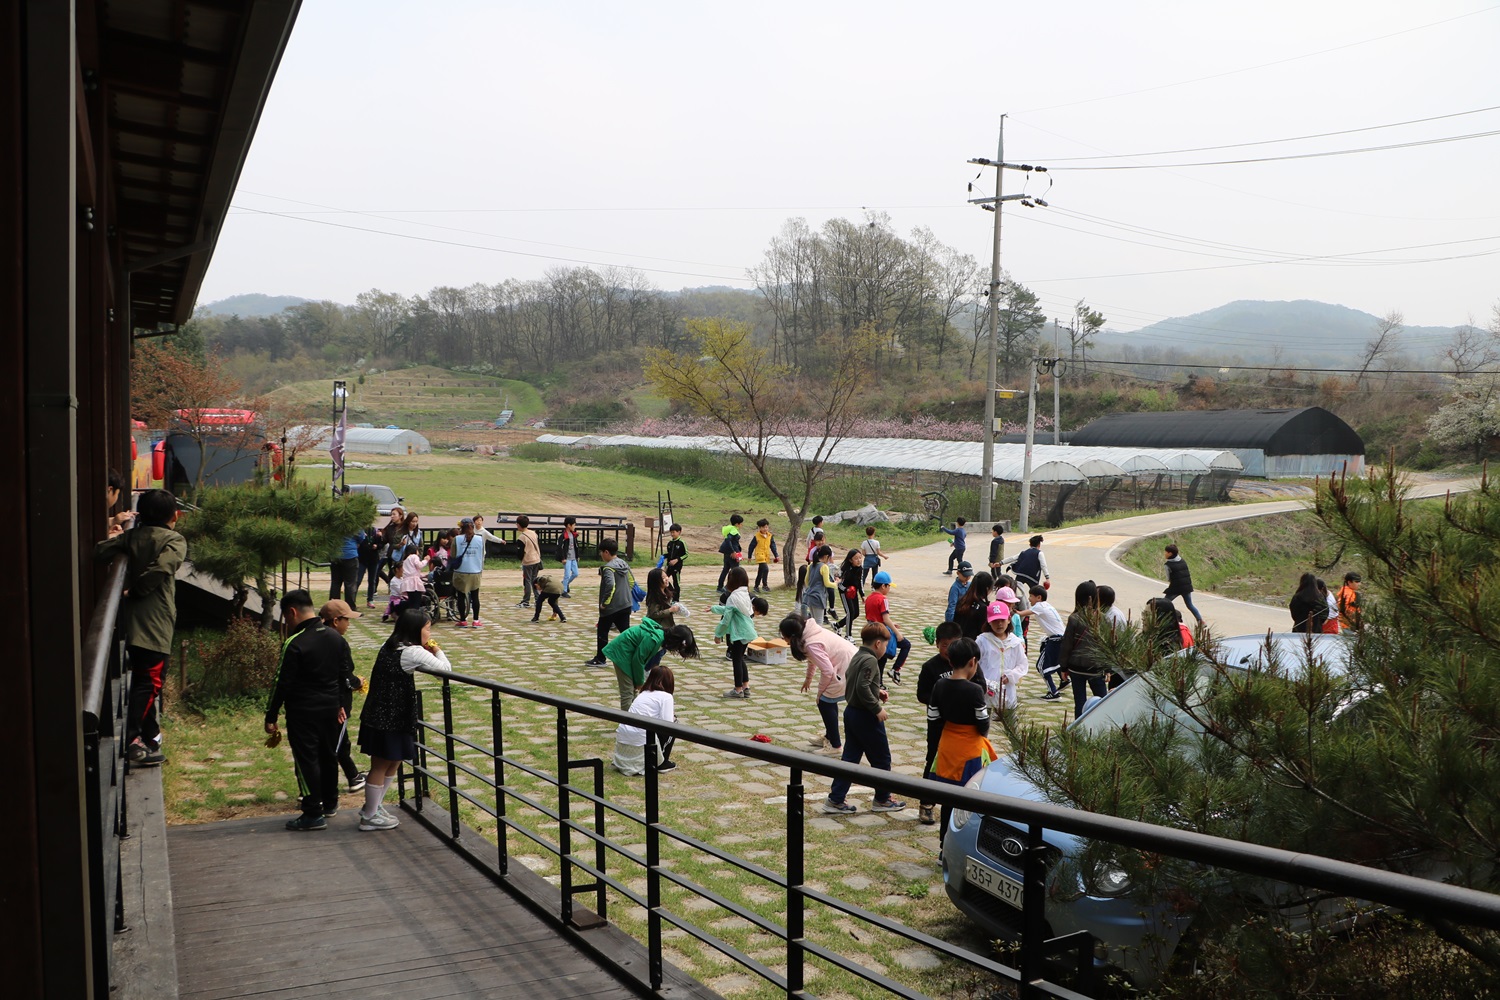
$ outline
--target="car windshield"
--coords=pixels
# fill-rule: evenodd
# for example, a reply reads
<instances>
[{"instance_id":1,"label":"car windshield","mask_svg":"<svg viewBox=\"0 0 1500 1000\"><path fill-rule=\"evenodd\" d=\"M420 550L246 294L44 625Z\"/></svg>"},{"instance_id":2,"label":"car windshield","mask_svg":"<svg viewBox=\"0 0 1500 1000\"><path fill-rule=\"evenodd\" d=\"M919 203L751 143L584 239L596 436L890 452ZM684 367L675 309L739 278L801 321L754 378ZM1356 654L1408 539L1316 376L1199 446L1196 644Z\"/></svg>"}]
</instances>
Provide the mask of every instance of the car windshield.
<instances>
[{"instance_id":1,"label":"car windshield","mask_svg":"<svg viewBox=\"0 0 1500 1000\"><path fill-rule=\"evenodd\" d=\"M378 485L357 485L350 488L354 491L366 493L374 498L379 505L392 505L398 503L398 498L391 488Z\"/></svg>"}]
</instances>

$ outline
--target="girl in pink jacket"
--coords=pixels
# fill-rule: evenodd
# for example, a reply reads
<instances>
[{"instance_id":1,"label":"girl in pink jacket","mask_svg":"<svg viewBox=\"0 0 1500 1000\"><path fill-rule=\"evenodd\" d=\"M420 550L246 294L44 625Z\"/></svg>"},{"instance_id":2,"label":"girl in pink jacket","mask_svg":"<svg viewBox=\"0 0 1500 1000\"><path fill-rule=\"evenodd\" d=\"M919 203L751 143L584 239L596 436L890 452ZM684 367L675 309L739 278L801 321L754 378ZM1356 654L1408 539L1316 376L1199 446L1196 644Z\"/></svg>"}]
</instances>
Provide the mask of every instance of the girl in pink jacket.
<instances>
[{"instance_id":1,"label":"girl in pink jacket","mask_svg":"<svg viewBox=\"0 0 1500 1000\"><path fill-rule=\"evenodd\" d=\"M845 673L856 651L856 647L836 632L824 628L817 622L803 615L793 613L783 619L779 626L780 635L788 642L793 659L808 662L802 689L803 693L810 691L815 675L818 679L817 702L825 733L809 742L809 746L836 756L843 751L838 722L838 704L845 699Z\"/></svg>"}]
</instances>

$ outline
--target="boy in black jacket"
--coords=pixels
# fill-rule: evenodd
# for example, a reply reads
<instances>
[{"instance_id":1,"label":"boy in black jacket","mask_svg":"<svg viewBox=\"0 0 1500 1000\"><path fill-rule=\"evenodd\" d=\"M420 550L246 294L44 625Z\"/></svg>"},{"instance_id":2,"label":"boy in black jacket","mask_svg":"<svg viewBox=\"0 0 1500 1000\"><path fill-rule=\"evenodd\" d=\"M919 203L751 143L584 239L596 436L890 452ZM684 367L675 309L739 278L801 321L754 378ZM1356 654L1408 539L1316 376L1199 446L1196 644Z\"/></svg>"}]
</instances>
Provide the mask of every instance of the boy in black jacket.
<instances>
[{"instance_id":1,"label":"boy in black jacket","mask_svg":"<svg viewBox=\"0 0 1500 1000\"><path fill-rule=\"evenodd\" d=\"M947 674L951 666L947 656L948 648L954 640L962 637L962 627L955 621L946 621L937 626L935 633L936 654L921 665L916 686L916 701L925 706L930 706L933 689L939 680ZM933 712L929 709L927 727L926 753L922 778L928 778L943 730L943 719L939 716L934 718ZM919 821L926 826L935 823L933 802L921 802L919 806Z\"/></svg>"},{"instance_id":2,"label":"boy in black jacket","mask_svg":"<svg viewBox=\"0 0 1500 1000\"><path fill-rule=\"evenodd\" d=\"M687 553L685 544L681 538L683 527L678 523L673 522L670 527L671 538L665 547L663 568L671 578L675 599L680 601L681 597L680 576Z\"/></svg>"},{"instance_id":3,"label":"boy in black jacket","mask_svg":"<svg viewBox=\"0 0 1500 1000\"><path fill-rule=\"evenodd\" d=\"M281 663L265 715L264 730L274 737L279 731L276 719L285 705L288 727L287 738L294 757L303 813L285 824L288 830L302 832L326 829L325 814L337 810L339 769L336 757L336 744L347 714L340 700L346 677L347 644L342 636L322 622L313 609L313 600L306 590L294 590L281 599L282 621L292 629L283 648Z\"/></svg>"}]
</instances>

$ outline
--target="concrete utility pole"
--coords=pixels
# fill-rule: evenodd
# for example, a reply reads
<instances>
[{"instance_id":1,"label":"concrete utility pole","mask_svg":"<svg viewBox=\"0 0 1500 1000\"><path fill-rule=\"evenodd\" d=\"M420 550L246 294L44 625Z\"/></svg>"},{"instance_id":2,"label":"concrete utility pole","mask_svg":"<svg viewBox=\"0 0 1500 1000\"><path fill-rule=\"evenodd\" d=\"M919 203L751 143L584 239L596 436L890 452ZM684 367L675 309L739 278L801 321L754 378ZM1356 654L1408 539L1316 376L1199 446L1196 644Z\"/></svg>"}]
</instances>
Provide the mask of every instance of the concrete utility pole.
<instances>
[{"instance_id":1,"label":"concrete utility pole","mask_svg":"<svg viewBox=\"0 0 1500 1000\"><path fill-rule=\"evenodd\" d=\"M1035 353L1030 360L1028 375L1029 380L1028 393L1028 410L1019 514L1019 531L1024 534L1029 531L1029 519L1033 452L1035 441L1036 396L1038 391L1038 381L1037 376L1040 359Z\"/></svg>"},{"instance_id":2,"label":"concrete utility pole","mask_svg":"<svg viewBox=\"0 0 1500 1000\"><path fill-rule=\"evenodd\" d=\"M1054 347L1053 358L1049 367L1052 379L1053 395L1053 445L1060 445L1060 384L1059 380L1060 370L1060 353L1058 343L1058 324L1054 319Z\"/></svg>"},{"instance_id":3,"label":"concrete utility pole","mask_svg":"<svg viewBox=\"0 0 1500 1000\"><path fill-rule=\"evenodd\" d=\"M1003 159L1003 136L1005 115L1001 115L996 159L974 158L968 163L997 168L994 198L972 198L968 201L994 213L991 278L988 288L989 302L989 326L987 356L987 371L979 521L992 521L996 397L997 389L997 334L1001 277L1001 260L1002 204L1007 201L1021 201L1026 207L1047 206L1043 199L1025 194L1003 195L1003 174L1005 169L1045 173L1046 168L1029 165L1005 163Z\"/></svg>"}]
</instances>

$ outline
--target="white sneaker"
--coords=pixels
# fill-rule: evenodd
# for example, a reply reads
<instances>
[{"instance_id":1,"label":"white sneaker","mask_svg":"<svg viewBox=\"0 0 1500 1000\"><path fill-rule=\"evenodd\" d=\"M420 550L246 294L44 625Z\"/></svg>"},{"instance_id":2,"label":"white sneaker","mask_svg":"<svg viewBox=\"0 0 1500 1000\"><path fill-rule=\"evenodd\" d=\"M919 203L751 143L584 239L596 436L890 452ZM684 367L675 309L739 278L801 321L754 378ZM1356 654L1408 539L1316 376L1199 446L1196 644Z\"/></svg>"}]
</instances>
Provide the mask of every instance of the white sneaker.
<instances>
[{"instance_id":1,"label":"white sneaker","mask_svg":"<svg viewBox=\"0 0 1500 1000\"><path fill-rule=\"evenodd\" d=\"M362 812L359 816L358 830L363 831L376 831L393 829L399 825L399 821L394 817L377 810L374 816L367 817Z\"/></svg>"}]
</instances>

